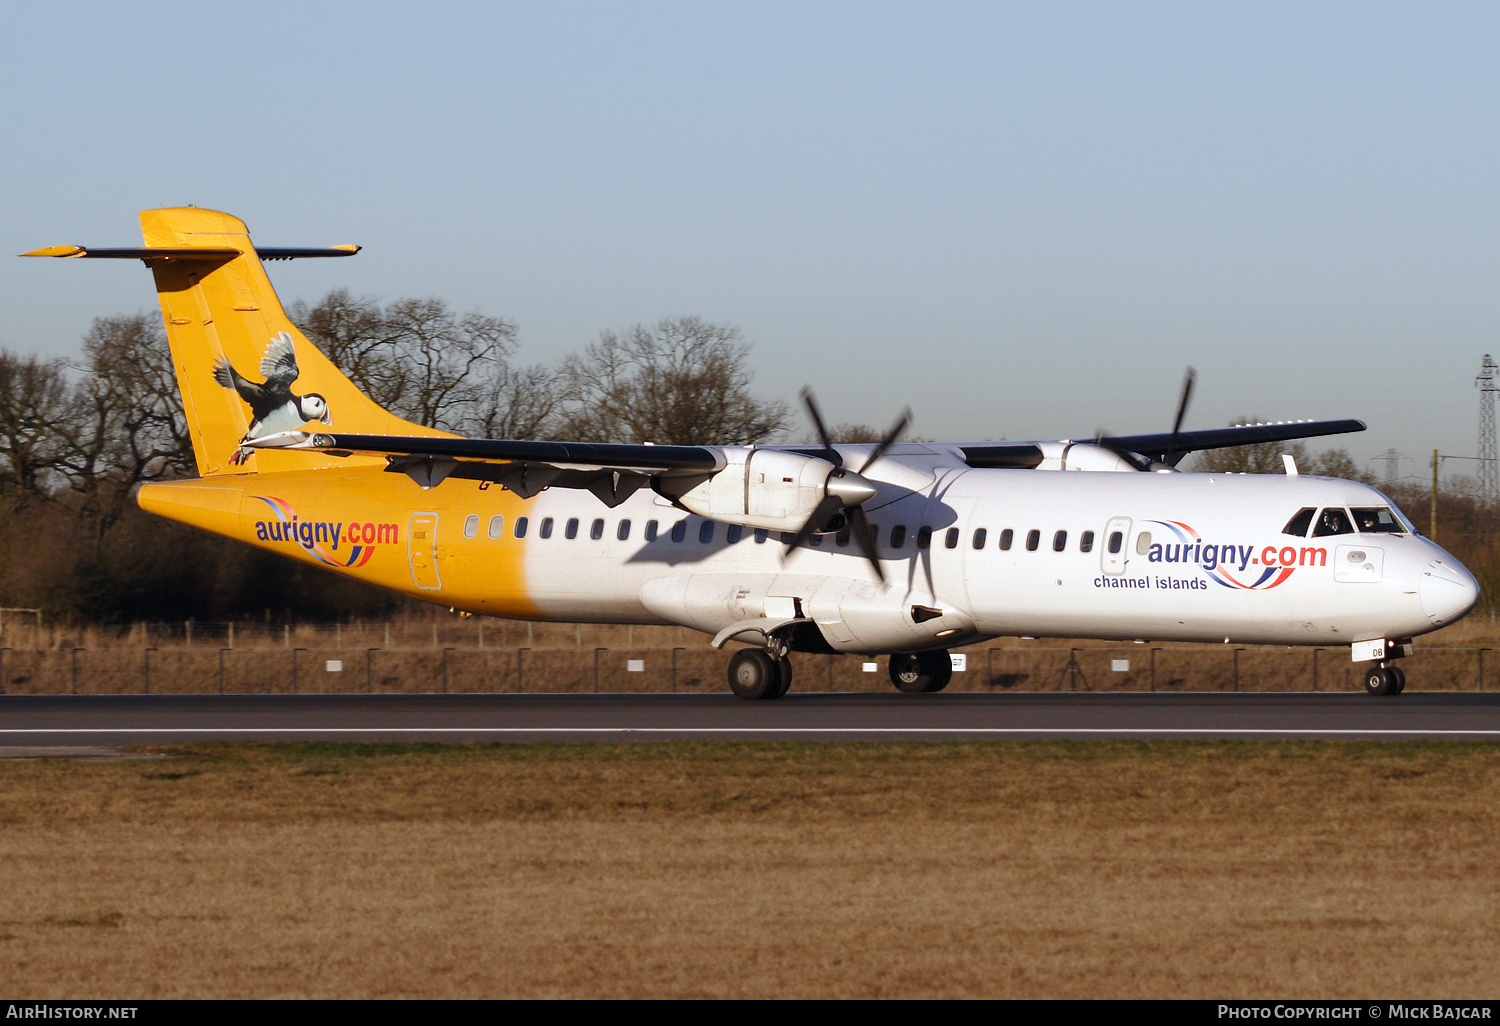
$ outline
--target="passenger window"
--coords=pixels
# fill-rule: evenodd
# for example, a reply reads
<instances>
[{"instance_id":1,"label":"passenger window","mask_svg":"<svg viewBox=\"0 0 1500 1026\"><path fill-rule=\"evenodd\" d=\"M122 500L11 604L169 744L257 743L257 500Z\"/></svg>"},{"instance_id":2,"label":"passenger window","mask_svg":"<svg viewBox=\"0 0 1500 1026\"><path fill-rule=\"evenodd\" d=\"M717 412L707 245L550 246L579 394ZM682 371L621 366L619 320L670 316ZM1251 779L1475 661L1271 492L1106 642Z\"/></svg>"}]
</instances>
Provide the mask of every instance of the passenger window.
<instances>
[{"instance_id":1,"label":"passenger window","mask_svg":"<svg viewBox=\"0 0 1500 1026\"><path fill-rule=\"evenodd\" d=\"M463 526L463 534L466 539L472 539L477 537L478 532L479 518L477 514L471 514L466 517Z\"/></svg>"},{"instance_id":2,"label":"passenger window","mask_svg":"<svg viewBox=\"0 0 1500 1026\"><path fill-rule=\"evenodd\" d=\"M632 521L628 519L622 519L617 528L617 539L621 541L625 541L629 539Z\"/></svg>"},{"instance_id":3,"label":"passenger window","mask_svg":"<svg viewBox=\"0 0 1500 1026\"><path fill-rule=\"evenodd\" d=\"M835 540L838 547L847 547L850 543L852 532L851 527L847 526L837 533Z\"/></svg>"},{"instance_id":4,"label":"passenger window","mask_svg":"<svg viewBox=\"0 0 1500 1026\"><path fill-rule=\"evenodd\" d=\"M651 543L657 539L659 525L657 520L650 520L646 525L644 531L644 540Z\"/></svg>"},{"instance_id":5,"label":"passenger window","mask_svg":"<svg viewBox=\"0 0 1500 1026\"><path fill-rule=\"evenodd\" d=\"M1028 533L1026 541L1026 547L1027 551L1035 551L1039 548L1040 535L1040 531L1036 529L1032 529Z\"/></svg>"},{"instance_id":6,"label":"passenger window","mask_svg":"<svg viewBox=\"0 0 1500 1026\"><path fill-rule=\"evenodd\" d=\"M1150 532L1143 531L1138 534L1136 548L1138 554L1143 555L1148 555L1150 550L1152 537Z\"/></svg>"},{"instance_id":7,"label":"passenger window","mask_svg":"<svg viewBox=\"0 0 1500 1026\"><path fill-rule=\"evenodd\" d=\"M670 537L674 543L680 543L684 541L686 536L687 526L686 520L682 520L675 523L671 528Z\"/></svg>"},{"instance_id":8,"label":"passenger window","mask_svg":"<svg viewBox=\"0 0 1500 1026\"><path fill-rule=\"evenodd\" d=\"M1080 541L1080 552L1088 553L1092 550L1095 536L1093 531L1085 531L1082 535Z\"/></svg>"},{"instance_id":9,"label":"passenger window","mask_svg":"<svg viewBox=\"0 0 1500 1026\"><path fill-rule=\"evenodd\" d=\"M549 539L552 534L554 523L553 518L547 517L541 522L539 530L539 536L543 539Z\"/></svg>"},{"instance_id":10,"label":"passenger window","mask_svg":"<svg viewBox=\"0 0 1500 1026\"><path fill-rule=\"evenodd\" d=\"M891 529L889 544L890 548L895 549L899 549L903 547L906 535L906 529L904 525L893 525Z\"/></svg>"},{"instance_id":11,"label":"passenger window","mask_svg":"<svg viewBox=\"0 0 1500 1026\"><path fill-rule=\"evenodd\" d=\"M504 517L500 515L491 516L488 527L488 537L493 540L497 540L503 537L504 523Z\"/></svg>"},{"instance_id":12,"label":"passenger window","mask_svg":"<svg viewBox=\"0 0 1500 1026\"><path fill-rule=\"evenodd\" d=\"M700 526L698 536L700 543L708 544L712 542L714 534L715 522L710 520L705 520Z\"/></svg>"},{"instance_id":13,"label":"passenger window","mask_svg":"<svg viewBox=\"0 0 1500 1026\"><path fill-rule=\"evenodd\" d=\"M1347 514L1342 508L1331 507L1323 510L1316 523L1313 534L1314 537L1321 537L1348 534L1354 533L1354 528Z\"/></svg>"},{"instance_id":14,"label":"passenger window","mask_svg":"<svg viewBox=\"0 0 1500 1026\"><path fill-rule=\"evenodd\" d=\"M924 550L929 548L931 542L932 528L925 526L919 528L916 541L916 545L918 549Z\"/></svg>"},{"instance_id":15,"label":"passenger window","mask_svg":"<svg viewBox=\"0 0 1500 1026\"><path fill-rule=\"evenodd\" d=\"M731 544L735 544L739 542L743 535L743 529L741 525L729 525L726 531L726 543Z\"/></svg>"},{"instance_id":16,"label":"passenger window","mask_svg":"<svg viewBox=\"0 0 1500 1026\"><path fill-rule=\"evenodd\" d=\"M955 527L947 530L944 543L946 549L955 549L959 542L961 533L959 529Z\"/></svg>"},{"instance_id":17,"label":"passenger window","mask_svg":"<svg viewBox=\"0 0 1500 1026\"><path fill-rule=\"evenodd\" d=\"M1014 535L1013 529L1004 529L1001 533L999 543L999 548L1003 551L1007 551L1012 547Z\"/></svg>"},{"instance_id":18,"label":"passenger window","mask_svg":"<svg viewBox=\"0 0 1500 1026\"><path fill-rule=\"evenodd\" d=\"M565 537L570 540L575 539L578 533L579 523L578 518L569 518L566 523L565 528Z\"/></svg>"},{"instance_id":19,"label":"passenger window","mask_svg":"<svg viewBox=\"0 0 1500 1026\"><path fill-rule=\"evenodd\" d=\"M1108 552L1111 554L1118 554L1121 550L1123 546L1123 532L1116 531L1111 533L1108 542Z\"/></svg>"},{"instance_id":20,"label":"passenger window","mask_svg":"<svg viewBox=\"0 0 1500 1026\"><path fill-rule=\"evenodd\" d=\"M590 536L592 540L598 540L602 539L604 533L605 521L602 519L595 519L591 525Z\"/></svg>"},{"instance_id":21,"label":"passenger window","mask_svg":"<svg viewBox=\"0 0 1500 1026\"><path fill-rule=\"evenodd\" d=\"M767 540L769 533L768 529L760 528L756 528L754 531L754 542L757 544L763 544Z\"/></svg>"},{"instance_id":22,"label":"passenger window","mask_svg":"<svg viewBox=\"0 0 1500 1026\"><path fill-rule=\"evenodd\" d=\"M809 539L808 544L813 547L822 547L824 536L817 534L813 534Z\"/></svg>"},{"instance_id":23,"label":"passenger window","mask_svg":"<svg viewBox=\"0 0 1500 1026\"><path fill-rule=\"evenodd\" d=\"M1054 535L1052 548L1056 552L1061 552L1065 550L1067 539L1067 530L1058 530Z\"/></svg>"},{"instance_id":24,"label":"passenger window","mask_svg":"<svg viewBox=\"0 0 1500 1026\"><path fill-rule=\"evenodd\" d=\"M516 519L514 526L514 537L520 540L526 536L529 522L529 518L525 516L521 516Z\"/></svg>"},{"instance_id":25,"label":"passenger window","mask_svg":"<svg viewBox=\"0 0 1500 1026\"><path fill-rule=\"evenodd\" d=\"M973 532L972 543L973 550L983 550L987 537L987 530L984 528L978 528Z\"/></svg>"},{"instance_id":26,"label":"passenger window","mask_svg":"<svg viewBox=\"0 0 1500 1026\"><path fill-rule=\"evenodd\" d=\"M1312 523L1312 519L1316 510L1310 507L1299 510L1288 522L1283 530L1283 534L1299 537L1306 537L1308 529Z\"/></svg>"},{"instance_id":27,"label":"passenger window","mask_svg":"<svg viewBox=\"0 0 1500 1026\"><path fill-rule=\"evenodd\" d=\"M782 544L790 545L796 537L792 532L779 532Z\"/></svg>"},{"instance_id":28,"label":"passenger window","mask_svg":"<svg viewBox=\"0 0 1500 1026\"><path fill-rule=\"evenodd\" d=\"M1355 523L1361 533L1404 533L1404 528L1389 508L1384 507L1352 508Z\"/></svg>"}]
</instances>

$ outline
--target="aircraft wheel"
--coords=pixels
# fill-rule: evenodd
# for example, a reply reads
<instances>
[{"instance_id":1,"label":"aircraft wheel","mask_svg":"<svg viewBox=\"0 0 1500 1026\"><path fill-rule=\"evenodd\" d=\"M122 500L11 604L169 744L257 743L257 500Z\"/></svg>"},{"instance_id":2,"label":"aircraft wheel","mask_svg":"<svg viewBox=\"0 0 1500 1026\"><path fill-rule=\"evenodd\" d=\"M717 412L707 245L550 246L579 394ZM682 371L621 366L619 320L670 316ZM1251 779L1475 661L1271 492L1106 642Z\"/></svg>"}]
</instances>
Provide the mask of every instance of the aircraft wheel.
<instances>
[{"instance_id":1,"label":"aircraft wheel","mask_svg":"<svg viewBox=\"0 0 1500 1026\"><path fill-rule=\"evenodd\" d=\"M920 693L938 691L945 687L951 678L952 668L951 659L946 651L896 654L890 657L888 669L891 681L900 692L907 693Z\"/></svg>"},{"instance_id":2,"label":"aircraft wheel","mask_svg":"<svg viewBox=\"0 0 1500 1026\"><path fill-rule=\"evenodd\" d=\"M731 689L737 697L748 700L770 699L780 697L783 677L779 663L762 649L747 649L736 652L731 658L728 669L728 678Z\"/></svg>"},{"instance_id":3,"label":"aircraft wheel","mask_svg":"<svg viewBox=\"0 0 1500 1026\"><path fill-rule=\"evenodd\" d=\"M1364 686L1367 693L1373 696L1384 696L1396 693L1396 676L1392 670L1379 666L1375 666L1367 670L1364 679Z\"/></svg>"},{"instance_id":4,"label":"aircraft wheel","mask_svg":"<svg viewBox=\"0 0 1500 1026\"><path fill-rule=\"evenodd\" d=\"M793 672L790 659L784 656L777 661L779 672L779 684L776 694L766 696L773 698L783 697L789 690L793 679Z\"/></svg>"},{"instance_id":5,"label":"aircraft wheel","mask_svg":"<svg viewBox=\"0 0 1500 1026\"><path fill-rule=\"evenodd\" d=\"M1398 695L1402 693L1406 685L1406 676L1400 667L1392 666L1386 669L1393 675L1394 683L1394 688L1390 693L1394 695Z\"/></svg>"},{"instance_id":6,"label":"aircraft wheel","mask_svg":"<svg viewBox=\"0 0 1500 1026\"><path fill-rule=\"evenodd\" d=\"M950 683L953 671L951 657L947 651L936 653L928 653L941 658L932 660L932 681L924 690L929 693L933 693L941 691Z\"/></svg>"}]
</instances>

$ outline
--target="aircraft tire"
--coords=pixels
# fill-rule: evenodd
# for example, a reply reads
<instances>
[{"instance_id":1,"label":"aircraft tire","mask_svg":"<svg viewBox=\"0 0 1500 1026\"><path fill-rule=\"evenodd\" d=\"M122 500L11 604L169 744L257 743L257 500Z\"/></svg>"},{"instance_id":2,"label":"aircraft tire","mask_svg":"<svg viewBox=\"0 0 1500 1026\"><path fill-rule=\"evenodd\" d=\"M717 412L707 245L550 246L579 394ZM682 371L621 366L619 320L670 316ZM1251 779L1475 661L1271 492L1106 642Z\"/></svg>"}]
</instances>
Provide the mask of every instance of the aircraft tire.
<instances>
[{"instance_id":1,"label":"aircraft tire","mask_svg":"<svg viewBox=\"0 0 1500 1026\"><path fill-rule=\"evenodd\" d=\"M1367 694L1374 696L1384 696L1396 694L1396 679L1394 673L1385 667L1375 666L1368 669L1364 677L1364 686Z\"/></svg>"},{"instance_id":2,"label":"aircraft tire","mask_svg":"<svg viewBox=\"0 0 1500 1026\"><path fill-rule=\"evenodd\" d=\"M924 655L934 655L942 658L931 660L930 669L933 681L923 690L928 693L934 693L942 691L950 683L953 671L951 658L947 650L936 653L924 653Z\"/></svg>"},{"instance_id":3,"label":"aircraft tire","mask_svg":"<svg viewBox=\"0 0 1500 1026\"><path fill-rule=\"evenodd\" d=\"M890 657L888 671L893 685L901 692L911 694L937 691L945 687L951 678L951 657L944 651L894 654Z\"/></svg>"},{"instance_id":4,"label":"aircraft tire","mask_svg":"<svg viewBox=\"0 0 1500 1026\"><path fill-rule=\"evenodd\" d=\"M1401 668L1396 666L1392 666L1387 668L1389 672L1393 675L1394 683L1394 688L1391 693L1393 695L1398 695L1403 692L1406 685L1406 676Z\"/></svg>"},{"instance_id":5,"label":"aircraft tire","mask_svg":"<svg viewBox=\"0 0 1500 1026\"><path fill-rule=\"evenodd\" d=\"M790 689L793 679L793 671L791 662L788 657L783 656L778 662L778 667L780 672L778 689L776 694L768 697L779 698L785 696Z\"/></svg>"},{"instance_id":6,"label":"aircraft tire","mask_svg":"<svg viewBox=\"0 0 1500 1026\"><path fill-rule=\"evenodd\" d=\"M728 679L731 690L737 697L747 700L761 700L780 697L783 677L777 661L762 649L747 649L736 652L730 659L728 670Z\"/></svg>"}]
</instances>

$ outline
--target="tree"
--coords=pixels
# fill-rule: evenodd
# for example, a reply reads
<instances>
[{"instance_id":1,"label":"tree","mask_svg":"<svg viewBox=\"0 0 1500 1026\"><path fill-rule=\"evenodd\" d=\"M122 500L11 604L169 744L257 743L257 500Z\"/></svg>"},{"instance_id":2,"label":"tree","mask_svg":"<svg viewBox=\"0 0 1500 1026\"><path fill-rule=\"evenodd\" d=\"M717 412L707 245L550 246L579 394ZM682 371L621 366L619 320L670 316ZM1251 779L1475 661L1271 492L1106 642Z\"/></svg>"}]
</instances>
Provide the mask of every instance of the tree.
<instances>
[{"instance_id":1,"label":"tree","mask_svg":"<svg viewBox=\"0 0 1500 1026\"><path fill-rule=\"evenodd\" d=\"M400 416L424 425L465 434L488 434L490 425L506 429L517 425L534 432L549 417L557 399L551 392L541 395L521 389L550 386L551 376L537 370L514 371L507 362L516 345L517 329L513 322L479 313L455 314L442 299L399 299L382 308L374 299L351 297L347 290L337 289L311 308L302 302L292 304L289 315L349 378L376 402Z\"/></svg>"},{"instance_id":2,"label":"tree","mask_svg":"<svg viewBox=\"0 0 1500 1026\"><path fill-rule=\"evenodd\" d=\"M59 432L69 417L70 392L65 361L22 357L0 349L0 489L11 494L17 503L48 496L61 451Z\"/></svg>"},{"instance_id":3,"label":"tree","mask_svg":"<svg viewBox=\"0 0 1500 1026\"><path fill-rule=\"evenodd\" d=\"M736 328L688 316L662 320L653 326L637 325L621 333L606 331L582 353L567 357L561 372L566 410L561 429L562 436L571 440L671 444L749 444L767 441L787 429L790 411L784 402L757 399L750 391L751 374L746 365L750 347Z\"/></svg>"},{"instance_id":4,"label":"tree","mask_svg":"<svg viewBox=\"0 0 1500 1026\"><path fill-rule=\"evenodd\" d=\"M520 368L504 367L492 380L486 394L476 408L475 433L490 438L515 439L537 439L551 436L560 400L558 375L554 370L538 365Z\"/></svg>"},{"instance_id":5,"label":"tree","mask_svg":"<svg viewBox=\"0 0 1500 1026\"><path fill-rule=\"evenodd\" d=\"M62 446L57 469L85 499L81 513L98 515L100 534L118 519L128 502L130 490L140 482L192 475L196 462L169 346L159 316L137 315L95 319L84 341L84 375L70 389L69 415L57 427Z\"/></svg>"}]
</instances>

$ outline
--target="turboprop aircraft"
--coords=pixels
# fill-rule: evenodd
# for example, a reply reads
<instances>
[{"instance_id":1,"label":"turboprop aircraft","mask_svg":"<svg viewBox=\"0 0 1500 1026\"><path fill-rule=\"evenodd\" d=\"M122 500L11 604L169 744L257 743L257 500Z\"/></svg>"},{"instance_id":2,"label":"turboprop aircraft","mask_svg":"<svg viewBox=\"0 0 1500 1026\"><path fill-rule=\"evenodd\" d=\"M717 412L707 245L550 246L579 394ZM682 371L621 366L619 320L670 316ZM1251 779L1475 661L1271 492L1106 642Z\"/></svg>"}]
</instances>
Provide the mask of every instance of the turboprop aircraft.
<instances>
[{"instance_id":1,"label":"turboprop aircraft","mask_svg":"<svg viewBox=\"0 0 1500 1026\"><path fill-rule=\"evenodd\" d=\"M271 249L254 247L243 222L224 213L189 207L142 211L143 248L105 250L55 245L24 256L141 259L153 273L201 477L144 485L137 500L145 510L459 611L527 619L681 625L712 635L712 645L746 644L728 660L728 686L743 699L779 699L791 685L790 651L888 654L891 681L902 692L938 692L952 674L948 648L1006 635L1350 647L1372 695L1400 694L1406 677L1393 660L1411 653L1413 637L1455 622L1478 601L1477 581L1453 557L1419 533L1386 496L1365 484L1296 474L1289 459L1286 476L1177 472L1177 463L1190 451L1364 430L1356 419L1181 430L1191 377L1171 432L1086 440L965 443L901 443L904 415L879 444L832 444L810 395L803 393L822 444L753 446L574 443L461 438L401 420L365 396L287 318L264 271L264 260L352 255L359 248Z\"/></svg>"}]
</instances>

